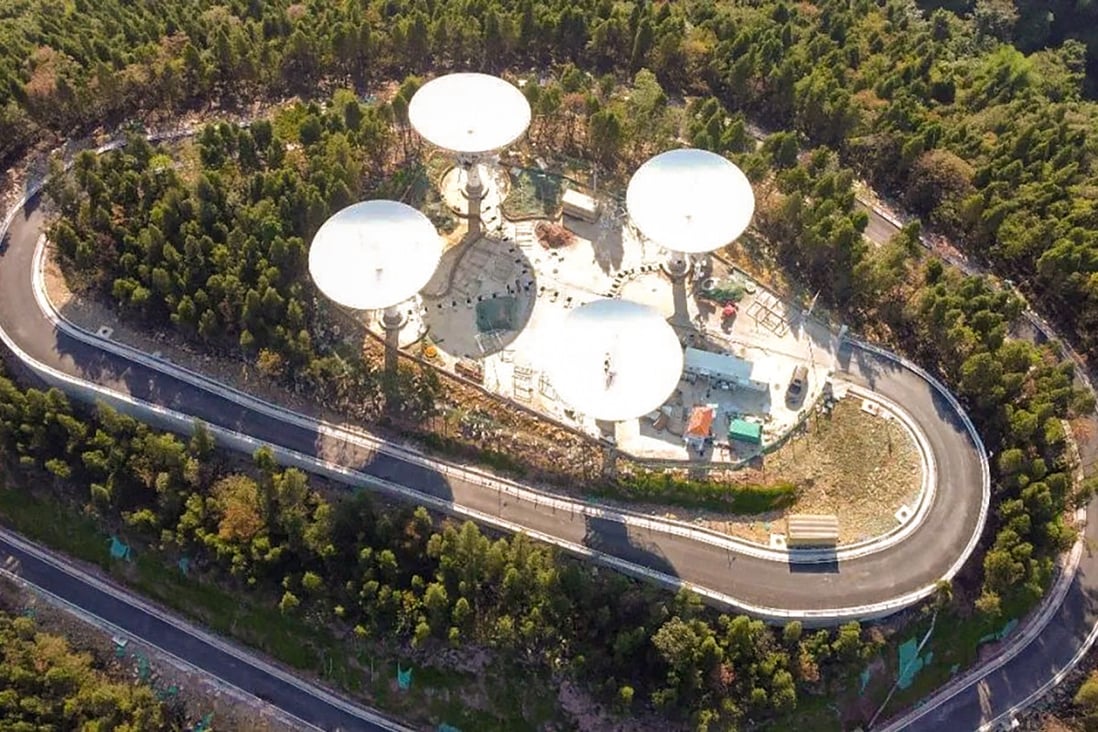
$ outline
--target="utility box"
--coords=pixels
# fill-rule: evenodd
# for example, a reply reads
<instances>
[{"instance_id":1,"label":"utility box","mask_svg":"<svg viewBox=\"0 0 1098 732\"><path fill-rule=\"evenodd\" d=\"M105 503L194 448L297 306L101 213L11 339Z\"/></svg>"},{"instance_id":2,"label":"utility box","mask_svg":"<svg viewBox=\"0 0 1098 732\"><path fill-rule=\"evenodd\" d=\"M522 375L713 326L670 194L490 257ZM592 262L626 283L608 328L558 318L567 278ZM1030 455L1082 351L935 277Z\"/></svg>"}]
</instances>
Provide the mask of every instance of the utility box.
<instances>
[{"instance_id":1,"label":"utility box","mask_svg":"<svg viewBox=\"0 0 1098 732\"><path fill-rule=\"evenodd\" d=\"M566 189L562 195L561 201L563 214L592 223L597 222L599 215L599 209L598 202L592 197L571 189Z\"/></svg>"}]
</instances>

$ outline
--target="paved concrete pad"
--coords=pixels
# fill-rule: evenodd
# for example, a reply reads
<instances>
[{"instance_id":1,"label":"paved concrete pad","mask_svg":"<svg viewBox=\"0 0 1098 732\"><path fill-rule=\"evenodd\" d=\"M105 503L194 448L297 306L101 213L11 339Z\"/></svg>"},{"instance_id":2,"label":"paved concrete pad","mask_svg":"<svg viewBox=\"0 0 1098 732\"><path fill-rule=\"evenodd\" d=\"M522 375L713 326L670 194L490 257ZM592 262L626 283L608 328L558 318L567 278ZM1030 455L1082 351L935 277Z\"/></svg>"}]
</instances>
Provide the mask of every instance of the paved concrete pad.
<instances>
[{"instance_id":1,"label":"paved concrete pad","mask_svg":"<svg viewBox=\"0 0 1098 732\"><path fill-rule=\"evenodd\" d=\"M614 437L623 449L638 456L664 459L736 462L756 456L761 448L727 440L729 421L739 417L762 424L764 446L782 438L815 403L836 367L837 338L823 325L720 262L699 257L686 280L673 281L660 269L667 253L641 237L613 201L603 201L600 219L593 223L566 217L561 223L576 236L571 245L549 250L538 241L535 221L511 222L498 217L499 197L507 191L506 168L482 164L486 193L482 210L486 234L466 236L463 242L447 250L435 276L422 292L422 308L410 308L411 318L401 337L402 345L425 334L438 348L442 363L452 368L461 361L481 372L486 387L598 436ZM615 428L600 424L560 402L543 369L548 357L545 334L576 306L604 297L628 299L650 305L665 315L677 331L683 346L732 355L755 363L770 388L765 392L722 388L708 378L687 374L663 408L633 424ZM689 452L680 433L692 407L717 404L712 443ZM722 318L722 306L699 296L702 283L711 277L722 285L736 284L746 291L734 319ZM459 214L467 202L463 196L464 172L456 167L443 177L443 196ZM795 367L802 365L809 369L807 392L793 403L786 400L786 392ZM508 308L486 301L508 298ZM506 310L511 317L488 317Z\"/></svg>"}]
</instances>

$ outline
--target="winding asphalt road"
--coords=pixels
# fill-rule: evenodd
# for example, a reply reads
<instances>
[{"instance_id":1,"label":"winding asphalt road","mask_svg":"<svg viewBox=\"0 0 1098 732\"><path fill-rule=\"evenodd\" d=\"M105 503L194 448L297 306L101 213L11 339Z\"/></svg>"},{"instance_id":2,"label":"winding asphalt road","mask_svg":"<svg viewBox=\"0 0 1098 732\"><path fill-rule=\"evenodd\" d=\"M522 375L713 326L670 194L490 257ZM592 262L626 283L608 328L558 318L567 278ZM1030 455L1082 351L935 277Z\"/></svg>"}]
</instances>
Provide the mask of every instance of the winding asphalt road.
<instances>
[{"instance_id":1,"label":"winding asphalt road","mask_svg":"<svg viewBox=\"0 0 1098 732\"><path fill-rule=\"evenodd\" d=\"M789 612L820 611L857 615L863 607L920 591L950 573L981 525L981 467L978 449L946 400L920 376L888 359L847 344L839 351L846 379L865 385L905 408L926 435L938 466L937 497L925 521L907 540L892 548L835 564L797 565L718 550L706 543L666 532L639 530L614 521L548 510L533 501L515 500L501 501L497 493L473 482L297 424L274 418L57 330L36 303L32 282L32 257L44 224L43 213L33 204L21 210L10 227L6 246L0 256L0 327L30 359L76 377L306 455L333 460L362 473L394 482L508 521L544 535L581 545L733 597L744 606Z\"/></svg>"},{"instance_id":2,"label":"winding asphalt road","mask_svg":"<svg viewBox=\"0 0 1098 732\"><path fill-rule=\"evenodd\" d=\"M544 511L544 506L505 503L480 485L459 481L410 462L269 417L150 368L102 350L58 330L36 306L31 285L31 257L43 220L33 205L16 217L9 236L0 242L0 327L32 361L89 382L308 454L333 456L359 471L409 485L433 495L497 515L540 532L594 548L648 568L726 592L746 604L797 611L850 609L924 587L952 568L950 559L963 553L969 537L979 528L979 453L948 403L918 376L892 361L847 344L842 351L844 378L871 388L906 408L930 440L939 468L938 499L922 528L899 547L837 566L795 567L727 553L692 540L657 531L640 533L615 522L581 520ZM22 577L112 622L257 696L274 699L286 711L325 729L395 729L391 724L371 722L369 713L348 712L345 704L324 701L325 694L256 664L253 656L237 656L216 638L203 639L177 622L168 622L120 588L98 586L60 559L51 562L16 537L0 531L0 554L16 557ZM954 684L887 725L888 730L967 730L1009 718L1011 710L1040 694L1083 654L1097 631L1098 558L1085 552L1061 604L1054 606L1033 641L1013 646L1014 656L980 669L969 682ZM870 236L883 242L896 228L889 220L871 209ZM1087 541L1098 540L1098 525L1089 519L1086 530ZM1088 518L1098 517L1098 502L1087 509Z\"/></svg>"},{"instance_id":3,"label":"winding asphalt road","mask_svg":"<svg viewBox=\"0 0 1098 732\"><path fill-rule=\"evenodd\" d=\"M880 728L889 732L914 731L1008 729L1016 712L1034 702L1062 680L1087 652L1098 637L1098 554L1090 549L1098 543L1098 501L1098 496L1087 506L1083 548L1077 570L1059 606L1054 608L1034 639L1022 638L1019 645L1007 645L1002 658L990 659L989 666L958 684L948 685L926 699L917 707L895 718ZM1042 344L1051 332L1049 326L1030 310L1012 328L1012 336ZM1092 466L1098 458L1098 414L1084 417L1090 424L1090 435L1078 444L1082 466ZM884 241L898 230L897 224L869 208L875 241ZM1085 363L1064 343L1060 344L1077 364L1076 386L1092 391L1094 387L1086 376ZM981 274L981 268L950 255L949 260L968 274ZM924 245L933 248L925 239Z\"/></svg>"}]
</instances>

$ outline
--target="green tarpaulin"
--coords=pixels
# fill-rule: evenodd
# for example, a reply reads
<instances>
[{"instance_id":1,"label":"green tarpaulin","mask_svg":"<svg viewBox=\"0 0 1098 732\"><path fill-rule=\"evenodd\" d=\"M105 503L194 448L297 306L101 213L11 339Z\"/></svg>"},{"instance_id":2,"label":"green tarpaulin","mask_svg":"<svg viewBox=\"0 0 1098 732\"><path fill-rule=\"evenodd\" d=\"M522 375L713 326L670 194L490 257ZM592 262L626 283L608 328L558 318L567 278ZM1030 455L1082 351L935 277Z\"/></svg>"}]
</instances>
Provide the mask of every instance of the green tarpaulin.
<instances>
[{"instance_id":1,"label":"green tarpaulin","mask_svg":"<svg viewBox=\"0 0 1098 732\"><path fill-rule=\"evenodd\" d=\"M733 419L730 424L728 434L729 439L739 440L753 444L761 444L762 432L762 426L759 424L740 419Z\"/></svg>"},{"instance_id":2,"label":"green tarpaulin","mask_svg":"<svg viewBox=\"0 0 1098 732\"><path fill-rule=\"evenodd\" d=\"M486 333L496 331L503 331L516 330L518 321L518 300L512 296L502 296L481 301L476 304L476 326L479 333Z\"/></svg>"}]
</instances>

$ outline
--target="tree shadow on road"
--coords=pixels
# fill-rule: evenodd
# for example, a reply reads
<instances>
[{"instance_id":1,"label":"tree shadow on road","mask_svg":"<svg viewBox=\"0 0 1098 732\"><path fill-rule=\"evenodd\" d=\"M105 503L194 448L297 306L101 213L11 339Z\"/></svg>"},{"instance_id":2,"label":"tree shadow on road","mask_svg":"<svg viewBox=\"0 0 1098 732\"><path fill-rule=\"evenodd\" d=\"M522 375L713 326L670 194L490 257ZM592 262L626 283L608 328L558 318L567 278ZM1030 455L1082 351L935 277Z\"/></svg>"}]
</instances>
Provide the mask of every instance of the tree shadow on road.
<instances>
[{"instance_id":1,"label":"tree shadow on road","mask_svg":"<svg viewBox=\"0 0 1098 732\"><path fill-rule=\"evenodd\" d=\"M620 522L609 519L588 516L585 520L585 533L583 539L583 545L593 550L612 555L618 558L674 578L678 578L678 572L662 551L653 543L644 538L645 530L627 526Z\"/></svg>"},{"instance_id":2,"label":"tree shadow on road","mask_svg":"<svg viewBox=\"0 0 1098 732\"><path fill-rule=\"evenodd\" d=\"M922 425L924 429L932 428L940 432L945 423L966 440L968 435L963 419L950 402L937 388L899 361L878 354L845 340L837 353L838 376L882 394L917 417L912 401L920 396L917 391L906 385L898 383L886 387L885 382L906 375L924 385L930 391L930 398L940 424ZM940 383L941 379L934 376Z\"/></svg>"}]
</instances>

